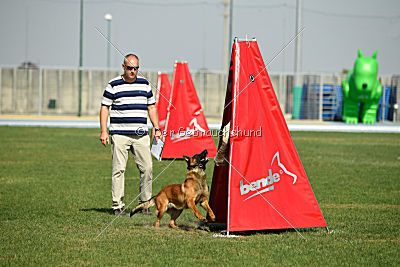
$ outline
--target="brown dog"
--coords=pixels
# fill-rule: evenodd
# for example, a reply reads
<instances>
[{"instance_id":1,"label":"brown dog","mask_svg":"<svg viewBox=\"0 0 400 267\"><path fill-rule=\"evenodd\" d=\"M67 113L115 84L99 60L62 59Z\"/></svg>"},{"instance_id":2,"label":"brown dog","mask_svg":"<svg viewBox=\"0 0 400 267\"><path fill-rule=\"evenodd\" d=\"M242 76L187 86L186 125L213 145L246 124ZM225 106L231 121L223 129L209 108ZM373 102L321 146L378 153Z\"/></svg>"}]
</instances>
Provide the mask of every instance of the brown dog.
<instances>
[{"instance_id":1,"label":"brown dog","mask_svg":"<svg viewBox=\"0 0 400 267\"><path fill-rule=\"evenodd\" d=\"M130 216L131 216L140 211L156 205L157 211L157 215L156 228L158 228L160 221L166 211L171 217L168 225L173 228L178 228L175 224L175 220L180 216L183 210L183 209L190 208L197 218L205 222L207 221L206 218L201 215L196 206L199 202L203 208L207 211L212 220L215 220L215 216L208 203L209 191L205 171L208 160L206 157L208 153L206 149L201 153L195 155L191 158L183 156L187 163L188 172L187 173L186 180L181 184L175 184L166 186L154 197L131 210Z\"/></svg>"}]
</instances>

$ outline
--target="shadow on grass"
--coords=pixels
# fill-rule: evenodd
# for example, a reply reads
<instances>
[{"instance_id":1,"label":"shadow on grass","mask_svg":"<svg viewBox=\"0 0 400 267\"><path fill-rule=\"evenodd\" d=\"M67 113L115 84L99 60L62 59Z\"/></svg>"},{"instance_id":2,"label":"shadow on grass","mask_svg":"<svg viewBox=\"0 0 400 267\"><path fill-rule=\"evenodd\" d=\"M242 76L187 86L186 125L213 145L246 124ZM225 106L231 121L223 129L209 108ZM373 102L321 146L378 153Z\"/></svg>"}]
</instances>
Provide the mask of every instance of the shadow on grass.
<instances>
[{"instance_id":1,"label":"shadow on grass","mask_svg":"<svg viewBox=\"0 0 400 267\"><path fill-rule=\"evenodd\" d=\"M241 231L237 231L229 232L234 235L246 236L250 236L258 234L274 234L278 235L286 233L296 233L295 229L270 229L266 230L257 230ZM226 233L227 225L224 223L201 223L198 228L199 230L203 230L215 233L222 233L220 232ZM320 228L304 228L300 229L297 229L297 231L301 233L312 232L316 232L320 231Z\"/></svg>"},{"instance_id":2,"label":"shadow on grass","mask_svg":"<svg viewBox=\"0 0 400 267\"><path fill-rule=\"evenodd\" d=\"M114 215L114 213L112 209L110 208L86 208L84 209L80 209L80 211L88 212L92 211L96 211L97 212L110 214Z\"/></svg>"}]
</instances>

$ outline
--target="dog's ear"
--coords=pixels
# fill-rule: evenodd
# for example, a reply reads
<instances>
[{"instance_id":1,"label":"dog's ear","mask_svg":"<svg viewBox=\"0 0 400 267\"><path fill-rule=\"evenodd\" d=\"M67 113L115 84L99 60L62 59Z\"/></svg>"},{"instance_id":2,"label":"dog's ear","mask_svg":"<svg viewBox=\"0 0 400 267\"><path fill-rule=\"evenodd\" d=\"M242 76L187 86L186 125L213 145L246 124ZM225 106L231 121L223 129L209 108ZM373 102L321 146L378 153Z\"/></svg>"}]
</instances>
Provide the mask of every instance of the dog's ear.
<instances>
[{"instance_id":1,"label":"dog's ear","mask_svg":"<svg viewBox=\"0 0 400 267\"><path fill-rule=\"evenodd\" d=\"M200 155L203 157L206 157L208 155L208 151L206 149L202 151Z\"/></svg>"},{"instance_id":2,"label":"dog's ear","mask_svg":"<svg viewBox=\"0 0 400 267\"><path fill-rule=\"evenodd\" d=\"M188 164L190 160L191 159L187 156L183 155L183 157Z\"/></svg>"}]
</instances>

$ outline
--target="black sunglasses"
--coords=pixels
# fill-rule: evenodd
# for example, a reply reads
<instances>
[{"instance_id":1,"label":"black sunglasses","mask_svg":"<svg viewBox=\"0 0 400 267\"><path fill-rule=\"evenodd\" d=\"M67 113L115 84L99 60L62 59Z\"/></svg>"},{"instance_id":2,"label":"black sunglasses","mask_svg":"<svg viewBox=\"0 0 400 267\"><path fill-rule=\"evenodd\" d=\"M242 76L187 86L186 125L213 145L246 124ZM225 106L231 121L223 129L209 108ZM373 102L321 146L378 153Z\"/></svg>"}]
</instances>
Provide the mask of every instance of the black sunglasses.
<instances>
[{"instance_id":1,"label":"black sunglasses","mask_svg":"<svg viewBox=\"0 0 400 267\"><path fill-rule=\"evenodd\" d=\"M125 67L129 70L133 70L137 71L139 68L139 66L136 67L132 66L127 66Z\"/></svg>"}]
</instances>

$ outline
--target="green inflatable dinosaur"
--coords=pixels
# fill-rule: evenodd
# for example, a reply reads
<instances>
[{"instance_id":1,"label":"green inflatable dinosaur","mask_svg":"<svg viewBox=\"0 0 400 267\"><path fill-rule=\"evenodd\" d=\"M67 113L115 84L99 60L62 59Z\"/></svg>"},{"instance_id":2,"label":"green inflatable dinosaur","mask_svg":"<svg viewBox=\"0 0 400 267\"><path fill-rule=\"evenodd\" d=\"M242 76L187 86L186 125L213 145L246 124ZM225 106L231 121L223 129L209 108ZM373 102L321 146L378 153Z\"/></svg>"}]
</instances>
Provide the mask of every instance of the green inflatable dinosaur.
<instances>
[{"instance_id":1,"label":"green inflatable dinosaur","mask_svg":"<svg viewBox=\"0 0 400 267\"><path fill-rule=\"evenodd\" d=\"M346 123L357 124L360 116L362 122L366 124L372 124L376 122L376 117L378 105L382 92L382 87L377 78L378 68L378 64L376 59L377 55L377 50L371 58L367 57L363 57L361 51L358 49L358 57L355 62L353 70L349 72L348 77L342 80L343 102L343 111L342 116ZM361 116L358 115L360 111Z\"/></svg>"}]
</instances>

